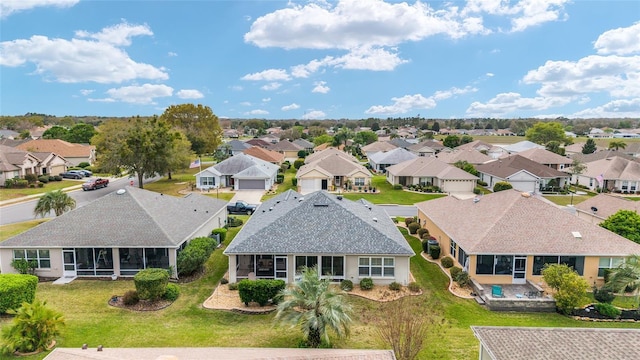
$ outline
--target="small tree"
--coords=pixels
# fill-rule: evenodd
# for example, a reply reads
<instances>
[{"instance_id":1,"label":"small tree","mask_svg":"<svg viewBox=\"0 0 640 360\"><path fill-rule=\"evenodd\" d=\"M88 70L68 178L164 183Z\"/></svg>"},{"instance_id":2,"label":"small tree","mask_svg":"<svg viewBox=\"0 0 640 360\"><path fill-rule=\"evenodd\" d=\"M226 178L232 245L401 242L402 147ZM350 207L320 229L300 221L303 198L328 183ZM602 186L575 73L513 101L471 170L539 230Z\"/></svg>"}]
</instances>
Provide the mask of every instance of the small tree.
<instances>
[{"instance_id":1,"label":"small tree","mask_svg":"<svg viewBox=\"0 0 640 360\"><path fill-rule=\"evenodd\" d=\"M579 175L580 175L587 169L587 165L583 163L579 160L577 159L573 159L571 166L568 170L570 174L576 178L576 185L579 185Z\"/></svg>"},{"instance_id":2,"label":"small tree","mask_svg":"<svg viewBox=\"0 0 640 360\"><path fill-rule=\"evenodd\" d=\"M611 287L615 291L622 292L626 289L632 289L636 297L636 302L640 307L640 255L632 255L626 258L624 263L623 263L618 267L610 271L608 278L607 286Z\"/></svg>"},{"instance_id":3,"label":"small tree","mask_svg":"<svg viewBox=\"0 0 640 360\"><path fill-rule=\"evenodd\" d=\"M594 139L588 139L582 148L582 154L589 154L593 153L597 150L597 146Z\"/></svg>"},{"instance_id":4,"label":"small tree","mask_svg":"<svg viewBox=\"0 0 640 360\"><path fill-rule=\"evenodd\" d=\"M600 224L600 226L630 240L640 244L640 214L630 210L620 210L609 217Z\"/></svg>"},{"instance_id":5,"label":"small tree","mask_svg":"<svg viewBox=\"0 0 640 360\"><path fill-rule=\"evenodd\" d=\"M32 303L24 302L20 308L15 311L11 310L7 311L15 316L11 325L2 330L2 335L4 342L2 348L2 352L6 354L12 354L16 351L24 353L46 350L52 343L56 336L60 335L60 327L64 325L64 321L62 314L46 307L46 302L41 302L37 300Z\"/></svg>"},{"instance_id":6,"label":"small tree","mask_svg":"<svg viewBox=\"0 0 640 360\"><path fill-rule=\"evenodd\" d=\"M626 147L626 143L620 140L613 140L609 142L609 144L608 148L614 150L625 149Z\"/></svg>"},{"instance_id":7,"label":"small tree","mask_svg":"<svg viewBox=\"0 0 640 360\"><path fill-rule=\"evenodd\" d=\"M553 264L545 266L542 272L544 281L555 291L554 297L558 311L564 314L569 314L586 299L586 292L589 287L587 281L571 268L565 264Z\"/></svg>"},{"instance_id":8,"label":"small tree","mask_svg":"<svg viewBox=\"0 0 640 360\"><path fill-rule=\"evenodd\" d=\"M39 199L34 210L34 215L44 217L48 215L50 211L54 211L56 216L60 216L65 212L74 209L76 206L76 201L61 190L47 192L43 195Z\"/></svg>"},{"instance_id":9,"label":"small tree","mask_svg":"<svg viewBox=\"0 0 640 360\"><path fill-rule=\"evenodd\" d=\"M448 135L443 141L443 145L450 148L454 148L460 145L460 138L456 135Z\"/></svg>"},{"instance_id":10,"label":"small tree","mask_svg":"<svg viewBox=\"0 0 640 360\"><path fill-rule=\"evenodd\" d=\"M508 182L502 181L504 182L498 182L494 185L493 190L493 192L497 192L505 190L512 189L513 188L511 184Z\"/></svg>"}]
</instances>

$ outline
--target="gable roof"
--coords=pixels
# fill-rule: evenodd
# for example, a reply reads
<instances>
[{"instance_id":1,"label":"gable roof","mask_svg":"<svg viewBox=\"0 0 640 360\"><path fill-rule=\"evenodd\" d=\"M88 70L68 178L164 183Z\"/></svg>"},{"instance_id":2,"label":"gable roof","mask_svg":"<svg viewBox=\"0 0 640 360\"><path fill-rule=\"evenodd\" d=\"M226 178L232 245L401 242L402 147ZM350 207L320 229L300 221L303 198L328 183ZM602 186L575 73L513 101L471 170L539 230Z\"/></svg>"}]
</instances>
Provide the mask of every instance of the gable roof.
<instances>
[{"instance_id":1,"label":"gable roof","mask_svg":"<svg viewBox=\"0 0 640 360\"><path fill-rule=\"evenodd\" d=\"M477 177L467 172L440 160L435 157L417 157L417 158L394 165L386 168L386 171L390 174L394 176L425 177L434 177L445 180L469 180L478 179Z\"/></svg>"},{"instance_id":2,"label":"gable roof","mask_svg":"<svg viewBox=\"0 0 640 360\"><path fill-rule=\"evenodd\" d=\"M231 148L232 151L240 152L251 147L251 145L236 139L224 143L227 145Z\"/></svg>"},{"instance_id":3,"label":"gable roof","mask_svg":"<svg viewBox=\"0 0 640 360\"><path fill-rule=\"evenodd\" d=\"M257 146L253 146L243 151L244 154L249 155L268 162L275 163L280 163L284 161L284 154Z\"/></svg>"},{"instance_id":4,"label":"gable roof","mask_svg":"<svg viewBox=\"0 0 640 360\"><path fill-rule=\"evenodd\" d=\"M254 146L256 146L264 148L265 148L272 144L270 143L258 138L254 138L246 141L245 143Z\"/></svg>"},{"instance_id":5,"label":"gable roof","mask_svg":"<svg viewBox=\"0 0 640 360\"><path fill-rule=\"evenodd\" d=\"M571 159L576 159L581 162L586 164L595 161L607 158L611 158L616 156L624 158L630 160L634 160L633 156L626 154L621 151L609 150L605 150L601 151L597 151L593 153L589 154L582 154L581 152L571 155Z\"/></svg>"},{"instance_id":6,"label":"gable roof","mask_svg":"<svg viewBox=\"0 0 640 360\"><path fill-rule=\"evenodd\" d=\"M358 162L352 160L350 155L333 148L330 148L318 153L315 153L305 159L305 163L308 158L312 162L307 163L299 168L296 177L300 177L313 170L318 170L330 176L349 176L357 172L361 172L371 177L370 172L362 165Z\"/></svg>"},{"instance_id":7,"label":"gable roof","mask_svg":"<svg viewBox=\"0 0 640 360\"><path fill-rule=\"evenodd\" d=\"M397 138L392 139L388 142L396 146L401 148L405 148L405 149L414 144L402 138L397 137ZM400 133L400 131L397 132Z\"/></svg>"},{"instance_id":8,"label":"gable roof","mask_svg":"<svg viewBox=\"0 0 640 360\"><path fill-rule=\"evenodd\" d=\"M517 154L498 159L484 164L477 165L476 170L483 173L499 177L505 179L523 170L528 172L540 178L546 178L569 177L568 174L554 169L531 160Z\"/></svg>"},{"instance_id":9,"label":"gable roof","mask_svg":"<svg viewBox=\"0 0 640 360\"><path fill-rule=\"evenodd\" d=\"M295 144L288 140L282 140L275 144L273 144L268 147L270 150L277 151L297 151L305 149L301 147L300 146Z\"/></svg>"},{"instance_id":10,"label":"gable roof","mask_svg":"<svg viewBox=\"0 0 640 360\"><path fill-rule=\"evenodd\" d=\"M398 147L397 146L389 142L385 141L376 141L374 142L369 144L362 147L361 150L366 153L384 151L389 151L394 149Z\"/></svg>"},{"instance_id":11,"label":"gable roof","mask_svg":"<svg viewBox=\"0 0 640 360\"><path fill-rule=\"evenodd\" d=\"M305 163L307 164L329 156L334 155L341 157L347 160L352 162L359 163L359 161L354 156L350 154L340 150L334 147L329 147L323 150L314 152L313 154L308 155L305 159Z\"/></svg>"},{"instance_id":12,"label":"gable roof","mask_svg":"<svg viewBox=\"0 0 640 360\"><path fill-rule=\"evenodd\" d=\"M363 200L357 201L342 199L323 191L318 191L304 196L294 191L290 190L261 204L224 252L226 254L369 254L413 256L414 252L384 210Z\"/></svg>"},{"instance_id":13,"label":"gable roof","mask_svg":"<svg viewBox=\"0 0 640 360\"><path fill-rule=\"evenodd\" d=\"M32 160L38 162L42 161L32 153L8 146L0 145L0 171L4 172L9 171L15 171L22 169L17 165L22 165L29 156Z\"/></svg>"},{"instance_id":14,"label":"gable roof","mask_svg":"<svg viewBox=\"0 0 640 360\"><path fill-rule=\"evenodd\" d=\"M399 147L389 151L383 152L377 152L369 156L370 161L377 164L397 164L409 160L416 159L417 155L403 148Z\"/></svg>"},{"instance_id":15,"label":"gable roof","mask_svg":"<svg viewBox=\"0 0 640 360\"><path fill-rule=\"evenodd\" d=\"M516 153L527 150L533 148L544 148L544 146L537 144L527 140L524 140L504 147L504 149L508 151L510 153Z\"/></svg>"},{"instance_id":16,"label":"gable roof","mask_svg":"<svg viewBox=\"0 0 640 360\"><path fill-rule=\"evenodd\" d=\"M194 193L182 198L175 197L132 187L127 187L124 193L112 192L82 207L75 209L0 243L0 247L23 248L44 247L48 248L69 247L175 247L191 238L192 234L205 224L221 210L226 208L226 202Z\"/></svg>"},{"instance_id":17,"label":"gable roof","mask_svg":"<svg viewBox=\"0 0 640 360\"><path fill-rule=\"evenodd\" d=\"M602 175L604 179L627 180L636 181L640 178L640 163L638 162L628 160L619 156L603 159L587 163L587 169L583 172L582 176L594 178L600 175Z\"/></svg>"},{"instance_id":18,"label":"gable roof","mask_svg":"<svg viewBox=\"0 0 640 360\"><path fill-rule=\"evenodd\" d=\"M572 160L566 157L557 154L552 152L545 149L537 148L531 148L531 149L519 152L518 155L522 156L526 158L541 164L547 165L548 164L572 164Z\"/></svg>"},{"instance_id":19,"label":"gable roof","mask_svg":"<svg viewBox=\"0 0 640 360\"><path fill-rule=\"evenodd\" d=\"M16 148L27 151L36 152L53 152L65 158L84 157L90 157L96 146L71 143L58 139L36 139L38 140L33 140L17 145Z\"/></svg>"},{"instance_id":20,"label":"gable roof","mask_svg":"<svg viewBox=\"0 0 640 360\"><path fill-rule=\"evenodd\" d=\"M267 172L271 172L275 168L277 173L278 166L265 161L253 156L247 155L243 153L238 154L228 158L217 164L212 166L216 170L222 175L235 175L249 168L254 166L258 166L267 169Z\"/></svg>"},{"instance_id":21,"label":"gable roof","mask_svg":"<svg viewBox=\"0 0 640 360\"><path fill-rule=\"evenodd\" d=\"M301 139L295 139L297 140L293 141L293 144L297 145L304 149L313 148L315 145L312 143L304 139L300 138Z\"/></svg>"},{"instance_id":22,"label":"gable roof","mask_svg":"<svg viewBox=\"0 0 640 360\"><path fill-rule=\"evenodd\" d=\"M446 152L441 152L436 155L437 158L446 163L453 164L459 161L466 161L471 164L475 165L484 163L494 160L490 156L486 155L475 149L471 148L460 150L457 148L453 150Z\"/></svg>"},{"instance_id":23,"label":"gable roof","mask_svg":"<svg viewBox=\"0 0 640 360\"><path fill-rule=\"evenodd\" d=\"M634 201L618 196L607 194L598 194L597 196L589 198L586 200L574 206L579 211L591 214L600 218L605 219L614 214L620 210L630 210L640 214L640 201ZM592 211L592 207L597 208L596 212Z\"/></svg>"},{"instance_id":24,"label":"gable roof","mask_svg":"<svg viewBox=\"0 0 640 360\"><path fill-rule=\"evenodd\" d=\"M622 237L599 226L586 221L534 196L529 196L512 189L490 194L475 199L459 200L454 197L445 197L416 204L419 210L469 254L575 255L588 256L625 256L640 252L640 245ZM582 238L575 238L571 232L579 232Z\"/></svg>"},{"instance_id":25,"label":"gable roof","mask_svg":"<svg viewBox=\"0 0 640 360\"><path fill-rule=\"evenodd\" d=\"M426 140L412 145L408 147L408 150L414 151L418 151L426 147L437 151L444 149L445 147L441 142L429 139L431 140Z\"/></svg>"},{"instance_id":26,"label":"gable roof","mask_svg":"<svg viewBox=\"0 0 640 360\"><path fill-rule=\"evenodd\" d=\"M480 140L475 140L468 143L460 145L454 148L457 150L466 150L473 149L479 151L484 150L488 150L494 147L495 146L491 144Z\"/></svg>"},{"instance_id":27,"label":"gable roof","mask_svg":"<svg viewBox=\"0 0 640 360\"><path fill-rule=\"evenodd\" d=\"M314 148L314 151L320 151L325 150L329 148L336 148L340 150L342 150L346 147L345 146L344 144L341 144L336 147L334 146L330 143L324 143L319 145Z\"/></svg>"}]
</instances>

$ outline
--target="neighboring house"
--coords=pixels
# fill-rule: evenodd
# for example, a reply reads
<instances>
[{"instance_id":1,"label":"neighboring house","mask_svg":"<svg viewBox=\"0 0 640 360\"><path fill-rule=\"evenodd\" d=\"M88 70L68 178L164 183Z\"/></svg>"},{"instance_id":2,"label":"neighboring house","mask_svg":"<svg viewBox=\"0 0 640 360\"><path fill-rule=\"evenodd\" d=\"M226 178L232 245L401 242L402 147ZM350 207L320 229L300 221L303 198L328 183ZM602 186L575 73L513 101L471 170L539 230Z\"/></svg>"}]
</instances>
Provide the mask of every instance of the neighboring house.
<instances>
[{"instance_id":1,"label":"neighboring house","mask_svg":"<svg viewBox=\"0 0 640 360\"><path fill-rule=\"evenodd\" d=\"M640 162L633 161L617 156L611 158L607 158L586 163L587 169L581 174L576 176L579 184L588 186L590 190L605 189L612 192L631 193L640 191Z\"/></svg>"},{"instance_id":2,"label":"neighboring house","mask_svg":"<svg viewBox=\"0 0 640 360\"><path fill-rule=\"evenodd\" d=\"M29 152L6 146L0 144L0 185L4 186L6 180L16 178L24 178L25 175L30 174L40 175L39 165L41 160L33 154Z\"/></svg>"},{"instance_id":3,"label":"neighboring house","mask_svg":"<svg viewBox=\"0 0 640 360\"><path fill-rule=\"evenodd\" d=\"M510 183L514 189L521 191L533 193L540 191L545 191L549 188L562 188L569 179L570 175L566 173L553 169L516 154L487 163L475 166L479 173L480 180L487 183L487 188L492 189L496 183L505 181Z\"/></svg>"},{"instance_id":4,"label":"neighboring house","mask_svg":"<svg viewBox=\"0 0 640 360\"><path fill-rule=\"evenodd\" d=\"M268 149L256 146L252 146L251 148L246 149L243 153L247 155L253 156L257 158L277 165L281 165L284 161L284 154L279 153Z\"/></svg>"},{"instance_id":5,"label":"neighboring house","mask_svg":"<svg viewBox=\"0 0 640 360\"><path fill-rule=\"evenodd\" d=\"M58 175L66 171L68 162L66 159L54 153L48 152L35 152L31 154L36 156L40 161L39 166L39 173L42 175Z\"/></svg>"},{"instance_id":6,"label":"neighboring house","mask_svg":"<svg viewBox=\"0 0 640 360\"><path fill-rule=\"evenodd\" d=\"M492 158L498 158L510 153L502 147L498 146L478 140L474 140L474 141L464 144L458 146L453 150L468 150L472 149L480 152Z\"/></svg>"},{"instance_id":7,"label":"neighboring house","mask_svg":"<svg viewBox=\"0 0 640 360\"><path fill-rule=\"evenodd\" d=\"M623 149L621 151L628 155L632 156L636 158L640 158L640 142L631 142L625 145L627 146Z\"/></svg>"},{"instance_id":8,"label":"neighboring house","mask_svg":"<svg viewBox=\"0 0 640 360\"><path fill-rule=\"evenodd\" d=\"M517 153L519 155L556 170L562 170L572 165L572 160L566 157L557 154L552 152L545 149L537 148L534 148Z\"/></svg>"},{"instance_id":9,"label":"neighboring house","mask_svg":"<svg viewBox=\"0 0 640 360\"><path fill-rule=\"evenodd\" d=\"M390 184L406 186L411 185L429 185L439 187L443 192L456 193L472 193L477 183L477 177L469 173L454 166L448 164L434 157L418 157L416 158L387 168L387 180Z\"/></svg>"},{"instance_id":10,"label":"neighboring house","mask_svg":"<svg viewBox=\"0 0 640 360\"><path fill-rule=\"evenodd\" d=\"M280 137L271 133L267 133L269 134L260 137L259 139L260 139L268 143L269 144L275 144L280 141Z\"/></svg>"},{"instance_id":11,"label":"neighboring house","mask_svg":"<svg viewBox=\"0 0 640 360\"><path fill-rule=\"evenodd\" d=\"M430 156L434 154L437 154L446 148L442 143L435 140L426 140L416 144L412 144L412 145L408 147L408 150L419 156Z\"/></svg>"},{"instance_id":12,"label":"neighboring house","mask_svg":"<svg viewBox=\"0 0 640 360\"><path fill-rule=\"evenodd\" d=\"M583 142L578 142L580 143L575 143L564 147L566 156L573 157L574 154L582 154L582 150L584 146L587 143ZM596 144L596 152L606 150L604 147L598 146Z\"/></svg>"},{"instance_id":13,"label":"neighboring house","mask_svg":"<svg viewBox=\"0 0 640 360\"><path fill-rule=\"evenodd\" d=\"M544 149L545 147L527 140L523 141L521 141L516 143L505 146L504 145L504 150L505 150L510 154L514 154L527 150L534 148L537 148Z\"/></svg>"},{"instance_id":14,"label":"neighboring house","mask_svg":"<svg viewBox=\"0 0 640 360\"><path fill-rule=\"evenodd\" d=\"M5 139L16 139L18 138L20 134L17 132L12 130L6 129L0 129L0 138Z\"/></svg>"},{"instance_id":15,"label":"neighboring house","mask_svg":"<svg viewBox=\"0 0 640 360\"><path fill-rule=\"evenodd\" d=\"M415 159L419 156L400 147L386 152L379 152L372 154L368 157L369 159L369 163L374 171L384 173L386 168L393 165L399 164L406 161Z\"/></svg>"},{"instance_id":16,"label":"neighboring house","mask_svg":"<svg viewBox=\"0 0 640 360\"><path fill-rule=\"evenodd\" d=\"M235 139L222 144L221 147L223 147L224 146L227 150L227 155L232 156L242 153L247 149L253 146L242 141Z\"/></svg>"},{"instance_id":17,"label":"neighboring house","mask_svg":"<svg viewBox=\"0 0 640 360\"><path fill-rule=\"evenodd\" d=\"M597 196L589 198L586 200L574 206L579 217L594 223L599 223L621 210L630 210L640 214L640 201L633 201L623 197L606 194L598 194Z\"/></svg>"},{"instance_id":18,"label":"neighboring house","mask_svg":"<svg viewBox=\"0 0 640 360\"><path fill-rule=\"evenodd\" d=\"M68 162L70 166L76 166L83 162L94 164L96 157L95 146L83 144L70 143L66 141L58 139L38 139L22 143L15 147L24 151L35 152L41 152L54 153L62 157Z\"/></svg>"},{"instance_id":19,"label":"neighboring house","mask_svg":"<svg viewBox=\"0 0 640 360\"><path fill-rule=\"evenodd\" d=\"M395 138L390 140L389 143L396 146L397 147L407 149L411 146L416 144L407 141L405 138L401 137L397 137Z\"/></svg>"},{"instance_id":20,"label":"neighboring house","mask_svg":"<svg viewBox=\"0 0 640 360\"><path fill-rule=\"evenodd\" d=\"M602 129L596 128L592 128L594 129L591 129L588 135L589 138L611 138L613 137L613 133L610 133L606 132Z\"/></svg>"},{"instance_id":21,"label":"neighboring house","mask_svg":"<svg viewBox=\"0 0 640 360\"><path fill-rule=\"evenodd\" d=\"M471 326L472 331L480 343L479 360L539 359L552 360L576 360L625 359L635 359L640 358L640 329L592 328L562 328L487 326Z\"/></svg>"},{"instance_id":22,"label":"neighboring house","mask_svg":"<svg viewBox=\"0 0 640 360\"><path fill-rule=\"evenodd\" d=\"M452 196L417 203L419 223L439 242L443 255L452 257L457 266L465 268L473 280L480 284L523 284L528 281L539 283L543 281L541 273L545 264L563 263L572 267L591 284L603 285L605 269L615 267L626 256L640 253L640 245L601 227L583 220L540 198L512 189L461 201Z\"/></svg>"},{"instance_id":23,"label":"neighboring house","mask_svg":"<svg viewBox=\"0 0 640 360\"><path fill-rule=\"evenodd\" d=\"M436 157L440 160L446 163L450 164L454 164L459 161L465 161L475 166L481 164L489 162L493 160L493 158L479 151L470 148L466 150L460 150L456 149L449 151L444 151L437 154Z\"/></svg>"},{"instance_id":24,"label":"neighboring house","mask_svg":"<svg viewBox=\"0 0 640 360\"><path fill-rule=\"evenodd\" d=\"M383 151L389 151L398 148L397 146L389 142L385 141L377 141L372 143L371 143L362 147L361 150L364 154L368 157L375 153Z\"/></svg>"},{"instance_id":25,"label":"neighboring house","mask_svg":"<svg viewBox=\"0 0 640 360\"><path fill-rule=\"evenodd\" d=\"M232 138L236 139L239 138L240 134L237 129L224 129L223 132L223 136L226 138Z\"/></svg>"},{"instance_id":26,"label":"neighboring house","mask_svg":"<svg viewBox=\"0 0 640 360\"><path fill-rule=\"evenodd\" d=\"M499 129L497 130L496 131L496 135L499 136L515 136L518 134L513 133L511 130L507 129Z\"/></svg>"},{"instance_id":27,"label":"neighboring house","mask_svg":"<svg viewBox=\"0 0 640 360\"><path fill-rule=\"evenodd\" d=\"M368 169L361 165L355 157L335 148L329 148L318 152L316 152L305 158L305 164L299 168L296 175L298 190L304 194L322 190L334 191L350 185L354 188L370 186L372 176Z\"/></svg>"},{"instance_id":28,"label":"neighboring house","mask_svg":"<svg viewBox=\"0 0 640 360\"><path fill-rule=\"evenodd\" d=\"M274 151L281 153L284 155L286 161L290 161L292 164L298 157L298 152L304 149L288 140L283 140L271 145L268 149Z\"/></svg>"},{"instance_id":29,"label":"neighboring house","mask_svg":"<svg viewBox=\"0 0 640 360\"><path fill-rule=\"evenodd\" d=\"M319 145L314 148L314 153L317 152L319 152L329 148L335 148L341 151L343 151L345 147L345 145L343 144L341 144L336 147L334 146L330 143L324 143Z\"/></svg>"},{"instance_id":30,"label":"neighboring house","mask_svg":"<svg viewBox=\"0 0 640 360\"><path fill-rule=\"evenodd\" d=\"M364 278L372 278L375 284L382 285L397 282L406 286L410 281L409 258L415 254L384 210L363 200L353 201L322 191L304 195L290 190L264 202L250 218L224 252L229 258L229 282L234 283L242 279L254 278L281 279L289 283L295 281L303 267L317 266L321 277L325 277L337 282L347 279L357 283Z\"/></svg>"},{"instance_id":31,"label":"neighboring house","mask_svg":"<svg viewBox=\"0 0 640 360\"><path fill-rule=\"evenodd\" d=\"M231 157L196 174L196 187L199 189L207 189L219 187L231 187L235 190L257 189L268 190L275 184L279 166L252 156L240 153Z\"/></svg>"},{"instance_id":32,"label":"neighboring house","mask_svg":"<svg viewBox=\"0 0 640 360\"><path fill-rule=\"evenodd\" d=\"M572 160L576 160L584 164L603 159L615 157L617 156L629 160L636 160L640 161L640 159L637 159L630 155L626 154L622 151L608 150L603 150L601 151L597 151L593 153L589 154L576 153L570 156Z\"/></svg>"},{"instance_id":33,"label":"neighboring house","mask_svg":"<svg viewBox=\"0 0 640 360\"><path fill-rule=\"evenodd\" d=\"M226 202L197 194L192 194L180 198L131 187L105 195L84 206L75 209L0 243L0 272L5 273L17 272L9 264L15 259L35 260L37 264L36 274L44 278L81 276L85 277L132 276L146 268L176 269L177 253L193 238L210 235L213 229L223 227L227 219Z\"/></svg>"},{"instance_id":34,"label":"neighboring house","mask_svg":"<svg viewBox=\"0 0 640 360\"><path fill-rule=\"evenodd\" d=\"M308 141L304 139L298 139L294 141L293 142L293 143L299 146L303 149L308 153L313 153L315 145L311 142Z\"/></svg>"},{"instance_id":35,"label":"neighboring house","mask_svg":"<svg viewBox=\"0 0 640 360\"><path fill-rule=\"evenodd\" d=\"M272 144L265 141L262 139L257 138L253 138L246 141L244 142L252 146L257 146L262 148L266 148Z\"/></svg>"}]
</instances>

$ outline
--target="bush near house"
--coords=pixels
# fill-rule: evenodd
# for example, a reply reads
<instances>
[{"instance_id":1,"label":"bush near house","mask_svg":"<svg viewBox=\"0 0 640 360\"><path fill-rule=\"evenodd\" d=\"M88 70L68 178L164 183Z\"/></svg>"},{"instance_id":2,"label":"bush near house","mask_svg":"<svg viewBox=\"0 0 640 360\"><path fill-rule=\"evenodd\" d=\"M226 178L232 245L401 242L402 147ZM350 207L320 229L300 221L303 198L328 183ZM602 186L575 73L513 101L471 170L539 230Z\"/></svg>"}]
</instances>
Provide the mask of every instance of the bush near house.
<instances>
[{"instance_id":1,"label":"bush near house","mask_svg":"<svg viewBox=\"0 0 640 360\"><path fill-rule=\"evenodd\" d=\"M225 228L218 228L212 230L212 235L219 234L220 236L220 243L224 243L226 239L227 229Z\"/></svg>"},{"instance_id":2,"label":"bush near house","mask_svg":"<svg viewBox=\"0 0 640 360\"><path fill-rule=\"evenodd\" d=\"M214 250L216 245L214 239L207 237L202 237L191 240L189 243L178 255L177 260L177 270L179 275L191 275L202 267Z\"/></svg>"},{"instance_id":3,"label":"bush near house","mask_svg":"<svg viewBox=\"0 0 640 360\"><path fill-rule=\"evenodd\" d=\"M425 234L428 235L429 235L429 231L427 229L423 228L419 228L416 233L420 239L424 239Z\"/></svg>"},{"instance_id":4,"label":"bush near house","mask_svg":"<svg viewBox=\"0 0 640 360\"><path fill-rule=\"evenodd\" d=\"M3 328L2 334L3 340L2 349L2 353L13 356L16 351L22 353L39 352L48 349L52 344L56 336L60 335L60 329L64 324L64 319L62 314L50 308L46 307L46 303L37 300L32 303L23 303L19 309L10 311L14 316L12 323L9 327Z\"/></svg>"},{"instance_id":5,"label":"bush near house","mask_svg":"<svg viewBox=\"0 0 640 360\"><path fill-rule=\"evenodd\" d=\"M408 227L410 234L416 234L418 230L419 228L420 230L420 224L419 224L416 222L411 222L408 226Z\"/></svg>"},{"instance_id":6,"label":"bush near house","mask_svg":"<svg viewBox=\"0 0 640 360\"><path fill-rule=\"evenodd\" d=\"M162 296L163 299L170 301L174 301L179 297L180 291L178 285L172 283L168 283Z\"/></svg>"},{"instance_id":7,"label":"bush near house","mask_svg":"<svg viewBox=\"0 0 640 360\"><path fill-rule=\"evenodd\" d=\"M14 310L19 308L23 302L31 303L35 299L35 295L38 282L38 278L34 275L18 274L0 274L0 314L5 313L9 310Z\"/></svg>"},{"instance_id":8,"label":"bush near house","mask_svg":"<svg viewBox=\"0 0 640 360\"><path fill-rule=\"evenodd\" d=\"M429 249L429 255L435 260L439 258L440 257L441 249L439 246L431 246Z\"/></svg>"},{"instance_id":9,"label":"bush near house","mask_svg":"<svg viewBox=\"0 0 640 360\"><path fill-rule=\"evenodd\" d=\"M370 278L363 278L360 282L360 284L359 285L362 290L369 290L373 289L374 285L373 280Z\"/></svg>"},{"instance_id":10,"label":"bush near house","mask_svg":"<svg viewBox=\"0 0 640 360\"><path fill-rule=\"evenodd\" d=\"M140 299L154 301L160 299L165 293L169 278L169 274L166 269L154 268L150 268L139 271L134 277L134 282L138 295Z\"/></svg>"},{"instance_id":11,"label":"bush near house","mask_svg":"<svg viewBox=\"0 0 640 360\"><path fill-rule=\"evenodd\" d=\"M493 190L493 192L497 192L505 190L512 189L513 188L511 184L507 182L498 182L494 185Z\"/></svg>"},{"instance_id":12,"label":"bush near house","mask_svg":"<svg viewBox=\"0 0 640 360\"><path fill-rule=\"evenodd\" d=\"M353 290L353 283L351 280L345 279L346 280L342 280L340 284L340 288L344 291L348 291L346 292Z\"/></svg>"},{"instance_id":13,"label":"bush near house","mask_svg":"<svg viewBox=\"0 0 640 360\"><path fill-rule=\"evenodd\" d=\"M286 284L283 280L264 280L266 279L253 280L243 279L238 284L239 295L242 302L247 306L251 302L255 302L262 306L267 305L270 299L273 304L277 304L279 292L284 289Z\"/></svg>"},{"instance_id":14,"label":"bush near house","mask_svg":"<svg viewBox=\"0 0 640 360\"><path fill-rule=\"evenodd\" d=\"M459 286L464 287L470 285L471 281L469 275L466 271L462 271L458 273L454 279L458 284Z\"/></svg>"},{"instance_id":15,"label":"bush near house","mask_svg":"<svg viewBox=\"0 0 640 360\"><path fill-rule=\"evenodd\" d=\"M593 291L593 295L595 300L601 303L604 303L611 304L615 298L615 294L606 286L603 287L599 289L598 288L594 286Z\"/></svg>"},{"instance_id":16,"label":"bush near house","mask_svg":"<svg viewBox=\"0 0 640 360\"><path fill-rule=\"evenodd\" d=\"M412 217L407 217L406 219L405 217L404 223L405 221L405 226L410 227L408 226L416 220Z\"/></svg>"},{"instance_id":17,"label":"bush near house","mask_svg":"<svg viewBox=\"0 0 640 360\"><path fill-rule=\"evenodd\" d=\"M388 286L390 290L395 291L400 291L401 289L401 284L397 282L393 282L388 285Z\"/></svg>"},{"instance_id":18,"label":"bush near house","mask_svg":"<svg viewBox=\"0 0 640 360\"><path fill-rule=\"evenodd\" d=\"M47 183L49 182L49 178L51 178L47 175L43 175L39 177L38 176L38 181L42 183Z\"/></svg>"},{"instance_id":19,"label":"bush near house","mask_svg":"<svg viewBox=\"0 0 640 360\"><path fill-rule=\"evenodd\" d=\"M606 316L610 318L614 318L614 319L621 315L621 310L612 305L608 303L598 303L594 305L595 309L602 315Z\"/></svg>"},{"instance_id":20,"label":"bush near house","mask_svg":"<svg viewBox=\"0 0 640 360\"><path fill-rule=\"evenodd\" d=\"M452 258L447 256L441 259L441 263L444 268L450 268L452 267L454 263Z\"/></svg>"},{"instance_id":21,"label":"bush near house","mask_svg":"<svg viewBox=\"0 0 640 360\"><path fill-rule=\"evenodd\" d=\"M462 268L458 267L450 267L449 269L452 279L455 281L459 273L460 274L462 272ZM446 259L445 257L443 260Z\"/></svg>"}]
</instances>

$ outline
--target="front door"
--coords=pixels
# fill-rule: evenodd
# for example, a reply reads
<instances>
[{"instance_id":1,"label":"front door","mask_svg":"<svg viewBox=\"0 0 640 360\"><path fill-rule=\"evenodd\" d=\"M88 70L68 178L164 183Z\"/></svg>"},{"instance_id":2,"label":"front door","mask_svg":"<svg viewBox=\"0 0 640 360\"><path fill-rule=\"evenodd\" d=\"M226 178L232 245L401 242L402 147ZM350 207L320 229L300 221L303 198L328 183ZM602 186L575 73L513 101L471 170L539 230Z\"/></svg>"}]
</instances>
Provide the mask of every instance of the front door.
<instances>
[{"instance_id":1,"label":"front door","mask_svg":"<svg viewBox=\"0 0 640 360\"><path fill-rule=\"evenodd\" d=\"M522 256L516 255L513 260L514 261L513 266L513 275L512 284L526 284L526 263L527 259L526 256Z\"/></svg>"},{"instance_id":2,"label":"front door","mask_svg":"<svg viewBox=\"0 0 640 360\"><path fill-rule=\"evenodd\" d=\"M287 282L287 257L285 256L275 256L275 278L277 279L281 279Z\"/></svg>"},{"instance_id":3,"label":"front door","mask_svg":"<svg viewBox=\"0 0 640 360\"><path fill-rule=\"evenodd\" d=\"M75 254L75 249L63 249L63 277L76 277L77 275L76 269Z\"/></svg>"},{"instance_id":4,"label":"front door","mask_svg":"<svg viewBox=\"0 0 640 360\"><path fill-rule=\"evenodd\" d=\"M328 180L326 179L322 179L321 182L321 190L328 190Z\"/></svg>"}]
</instances>

